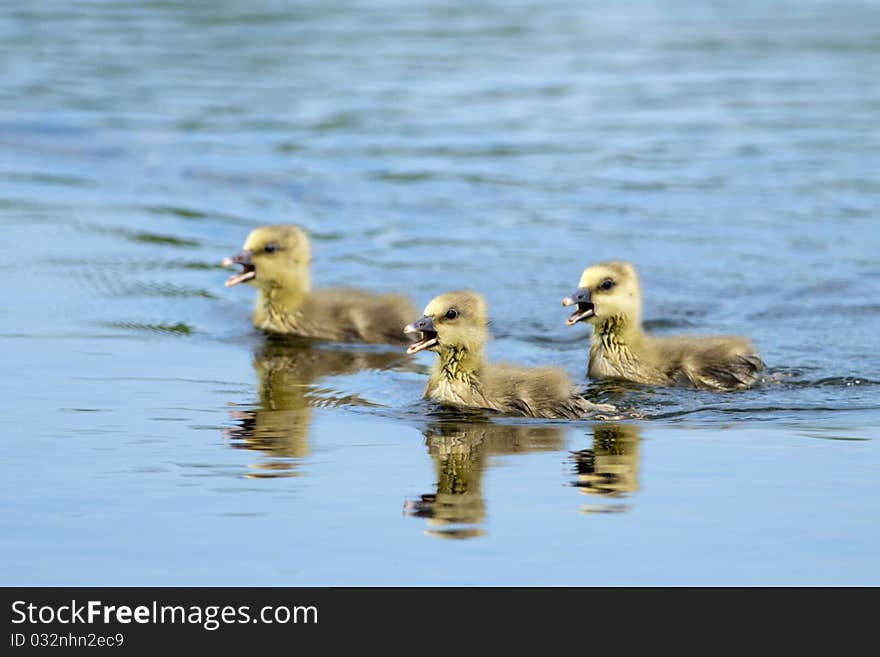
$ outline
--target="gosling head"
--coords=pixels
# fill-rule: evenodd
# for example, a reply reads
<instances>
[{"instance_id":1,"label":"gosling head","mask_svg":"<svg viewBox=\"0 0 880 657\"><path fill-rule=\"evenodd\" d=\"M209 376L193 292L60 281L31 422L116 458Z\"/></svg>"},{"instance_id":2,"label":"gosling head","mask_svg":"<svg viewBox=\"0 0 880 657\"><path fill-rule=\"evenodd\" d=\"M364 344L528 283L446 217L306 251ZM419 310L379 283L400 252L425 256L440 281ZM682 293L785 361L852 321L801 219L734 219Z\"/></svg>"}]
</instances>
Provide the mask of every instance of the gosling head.
<instances>
[{"instance_id":1,"label":"gosling head","mask_svg":"<svg viewBox=\"0 0 880 657\"><path fill-rule=\"evenodd\" d=\"M308 265L310 261L310 245L305 231L294 225L271 225L257 228L249 234L241 252L231 257L224 258L221 264L225 267L237 264L242 267L242 271L228 278L224 285L230 287L245 282L260 288L283 287L308 287Z\"/></svg>"},{"instance_id":2,"label":"gosling head","mask_svg":"<svg viewBox=\"0 0 880 657\"><path fill-rule=\"evenodd\" d=\"M614 261L593 265L584 270L579 281L578 288L571 296L565 297L562 301L563 306L576 306L575 310L566 321L567 326L572 326L581 321L588 321L597 327L610 318L619 317L634 323L640 323L641 307L641 299L638 279L635 269L631 264L621 261Z\"/></svg>"},{"instance_id":3,"label":"gosling head","mask_svg":"<svg viewBox=\"0 0 880 657\"><path fill-rule=\"evenodd\" d=\"M404 327L404 334L416 334L417 340L407 348L407 354L413 354L426 349L437 351L452 349L466 349L470 351L478 351L484 344L486 339L487 321L487 310L485 301L479 294L469 291L454 291L435 297L426 307L422 318Z\"/></svg>"}]
</instances>

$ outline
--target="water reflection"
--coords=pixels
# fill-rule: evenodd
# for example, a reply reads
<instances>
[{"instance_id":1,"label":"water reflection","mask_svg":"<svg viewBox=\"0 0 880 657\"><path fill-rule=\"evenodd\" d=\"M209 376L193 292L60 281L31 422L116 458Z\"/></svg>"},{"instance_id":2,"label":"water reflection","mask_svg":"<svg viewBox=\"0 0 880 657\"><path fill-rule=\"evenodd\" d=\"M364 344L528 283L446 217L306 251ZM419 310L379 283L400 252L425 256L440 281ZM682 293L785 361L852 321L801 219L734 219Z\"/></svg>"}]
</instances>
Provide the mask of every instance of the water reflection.
<instances>
[{"instance_id":1,"label":"water reflection","mask_svg":"<svg viewBox=\"0 0 880 657\"><path fill-rule=\"evenodd\" d=\"M308 438L312 407L372 405L355 394L346 394L318 384L325 377L349 375L368 369L385 370L404 362L407 356L395 351L365 351L352 348L345 349L284 336L269 336L254 353L253 362L259 398L257 408L229 411L236 426L224 430L224 434L235 448L255 450L269 457L250 466L249 477L278 477L293 476L298 473L297 467L310 451Z\"/></svg>"},{"instance_id":2,"label":"water reflection","mask_svg":"<svg viewBox=\"0 0 880 657\"><path fill-rule=\"evenodd\" d=\"M639 444L639 430L637 425L608 423L594 426L592 447L572 453L577 479L571 484L579 488L581 493L597 496L610 500L626 497L638 490ZM584 504L580 510L585 513L609 513L626 511L630 506L624 504L607 502L599 504Z\"/></svg>"},{"instance_id":3,"label":"water reflection","mask_svg":"<svg viewBox=\"0 0 880 657\"><path fill-rule=\"evenodd\" d=\"M454 420L433 422L425 430L425 444L434 463L436 475L436 492L421 495L418 500L408 500L404 506L404 514L428 519L427 533L436 537L462 539L484 535L483 523L487 514L482 489L482 481L488 458L494 455L505 455L537 451L556 451L564 448L564 430L557 426L501 425L486 421L463 421Z\"/></svg>"}]
</instances>

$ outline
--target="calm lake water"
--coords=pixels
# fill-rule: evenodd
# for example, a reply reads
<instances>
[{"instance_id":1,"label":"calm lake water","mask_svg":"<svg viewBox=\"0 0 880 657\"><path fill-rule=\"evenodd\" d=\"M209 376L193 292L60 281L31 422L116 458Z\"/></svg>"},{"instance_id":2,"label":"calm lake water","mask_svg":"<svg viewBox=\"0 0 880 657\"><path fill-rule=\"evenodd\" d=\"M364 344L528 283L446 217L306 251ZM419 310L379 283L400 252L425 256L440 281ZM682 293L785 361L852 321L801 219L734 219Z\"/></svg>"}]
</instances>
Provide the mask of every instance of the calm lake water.
<instances>
[{"instance_id":1,"label":"calm lake water","mask_svg":"<svg viewBox=\"0 0 880 657\"><path fill-rule=\"evenodd\" d=\"M4 371L0 581L4 584L309 584L880 584L880 4L871 2L502 1L490 2L87 2L6 0L0 8L0 235L5 281L0 317ZM469 286L487 294L493 322L492 359L563 366L597 398L638 408L645 419L617 423L502 421L440 411L419 399L433 354L406 357L399 349L267 340L250 327L251 288L224 289L220 258L238 250L250 228L274 221L300 223L313 234L315 282L404 291L421 307L438 292ZM653 331L749 335L768 364L767 381L752 391L726 394L589 384L585 376L588 329L565 327L560 298L573 290L584 265L610 258L631 259L642 273L647 324Z\"/></svg>"}]
</instances>

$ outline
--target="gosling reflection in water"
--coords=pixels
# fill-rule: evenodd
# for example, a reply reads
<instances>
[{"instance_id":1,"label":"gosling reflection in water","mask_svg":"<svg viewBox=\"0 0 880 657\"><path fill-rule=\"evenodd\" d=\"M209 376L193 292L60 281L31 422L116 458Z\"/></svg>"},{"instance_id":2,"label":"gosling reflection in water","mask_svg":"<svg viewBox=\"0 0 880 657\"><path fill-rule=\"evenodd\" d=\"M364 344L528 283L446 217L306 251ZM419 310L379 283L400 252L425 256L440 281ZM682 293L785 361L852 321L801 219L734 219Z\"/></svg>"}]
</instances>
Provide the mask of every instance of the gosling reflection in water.
<instances>
[{"instance_id":1,"label":"gosling reflection in water","mask_svg":"<svg viewBox=\"0 0 880 657\"><path fill-rule=\"evenodd\" d=\"M298 462L309 455L309 432L312 408L316 406L371 405L367 401L353 394L346 395L318 385L322 378L354 374L366 370L388 370L406 361L406 356L392 351L373 351L333 348L296 338L271 335L255 352L253 360L259 398L258 408L229 412L236 425L223 431L233 447L258 451L270 457L251 466L251 471L245 476L257 478L296 476Z\"/></svg>"},{"instance_id":2,"label":"gosling reflection in water","mask_svg":"<svg viewBox=\"0 0 880 657\"><path fill-rule=\"evenodd\" d=\"M633 424L601 424L593 428L593 447L572 453L577 479L572 485L578 487L582 493L599 496L611 499L625 497L638 490L639 444L639 436L638 427ZM629 507L622 504L588 504L581 507L583 513L609 513L626 511Z\"/></svg>"},{"instance_id":3,"label":"gosling reflection in water","mask_svg":"<svg viewBox=\"0 0 880 657\"><path fill-rule=\"evenodd\" d=\"M502 425L483 420L472 421L440 421L429 425L425 431L425 443L434 463L436 474L436 493L424 494L419 499L406 501L403 509L406 515L428 519L429 528L425 533L442 538L464 539L484 535L482 524L486 514L482 488L482 479L489 457L537 451L558 451L564 448L564 430L555 426Z\"/></svg>"}]
</instances>

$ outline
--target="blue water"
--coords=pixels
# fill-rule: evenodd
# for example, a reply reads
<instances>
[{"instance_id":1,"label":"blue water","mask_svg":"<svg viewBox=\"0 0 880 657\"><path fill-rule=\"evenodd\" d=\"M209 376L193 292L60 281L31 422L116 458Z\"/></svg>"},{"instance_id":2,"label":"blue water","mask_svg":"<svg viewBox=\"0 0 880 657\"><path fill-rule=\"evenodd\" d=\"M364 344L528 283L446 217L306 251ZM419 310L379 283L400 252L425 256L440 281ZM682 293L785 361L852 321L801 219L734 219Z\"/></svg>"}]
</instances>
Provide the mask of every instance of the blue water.
<instances>
[{"instance_id":1,"label":"blue water","mask_svg":"<svg viewBox=\"0 0 880 657\"><path fill-rule=\"evenodd\" d=\"M880 584L880 177L880 5L869 2L564 2L80 2L6 0L0 11L0 247L4 255L4 302L0 307L4 431L0 466L0 584L319 584ZM643 419L609 423L488 420L442 411L419 399L433 354L406 357L399 349L268 340L249 326L252 289L224 289L220 258L237 250L252 227L273 222L299 222L314 236L313 280L320 286L349 285L405 292L420 307L442 291L469 286L487 295L493 324L492 359L563 366L593 397L636 408ZM585 376L588 331L565 328L561 300L587 264L611 258L632 260L642 276L646 324L653 332L748 335L768 365L766 380L755 390L726 394L589 383Z\"/></svg>"}]
</instances>

